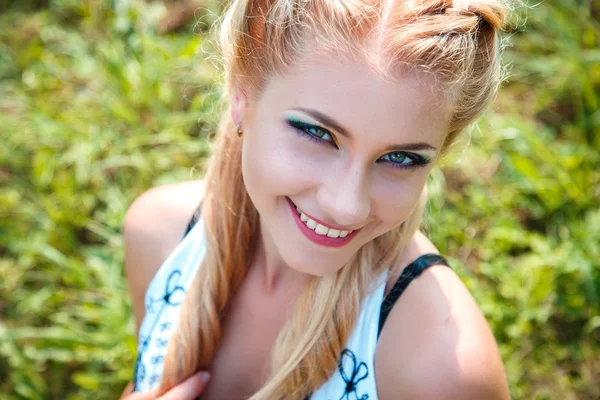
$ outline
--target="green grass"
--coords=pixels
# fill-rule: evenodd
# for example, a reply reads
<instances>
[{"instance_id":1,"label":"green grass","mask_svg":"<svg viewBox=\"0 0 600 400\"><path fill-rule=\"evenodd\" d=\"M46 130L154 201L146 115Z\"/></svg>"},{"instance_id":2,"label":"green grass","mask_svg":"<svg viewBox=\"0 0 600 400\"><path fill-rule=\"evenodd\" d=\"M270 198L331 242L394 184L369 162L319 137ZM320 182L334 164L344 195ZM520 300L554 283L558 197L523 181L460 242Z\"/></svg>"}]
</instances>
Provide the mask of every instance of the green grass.
<instances>
[{"instance_id":1,"label":"green grass","mask_svg":"<svg viewBox=\"0 0 600 400\"><path fill-rule=\"evenodd\" d=\"M68 0L10 3L0 0L0 295L0 391L6 399L115 399L132 375L135 356L134 323L123 272L122 226L124 214L134 198L150 187L200 176L209 149L206 140L218 121L219 78L214 46L206 32L220 11L217 2L210 3L208 13L180 32L159 36L152 29L160 13L160 5L140 1ZM431 178L428 233L470 288L498 340L514 399L595 399L600 397L600 314L600 134L600 1L550 0L527 11L528 19L511 33L513 45L504 55L512 67L511 79L504 84L494 106L473 131L470 147L450 158Z\"/></svg>"}]
</instances>

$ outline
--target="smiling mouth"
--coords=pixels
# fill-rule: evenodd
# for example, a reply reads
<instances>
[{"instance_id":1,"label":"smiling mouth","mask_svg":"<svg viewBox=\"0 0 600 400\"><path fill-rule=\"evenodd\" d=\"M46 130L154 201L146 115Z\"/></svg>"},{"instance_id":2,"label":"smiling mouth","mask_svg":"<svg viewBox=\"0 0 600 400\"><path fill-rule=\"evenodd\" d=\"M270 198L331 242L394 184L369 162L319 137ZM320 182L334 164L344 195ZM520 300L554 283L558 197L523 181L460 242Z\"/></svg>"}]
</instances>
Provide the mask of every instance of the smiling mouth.
<instances>
[{"instance_id":1,"label":"smiling mouth","mask_svg":"<svg viewBox=\"0 0 600 400\"><path fill-rule=\"evenodd\" d=\"M355 230L343 230L333 227L327 226L310 217L306 214L293 203L291 199L287 198L290 210L297 225L306 238L319 245L327 247L342 247L349 243L359 233L361 229Z\"/></svg>"},{"instance_id":2,"label":"smiling mouth","mask_svg":"<svg viewBox=\"0 0 600 400\"><path fill-rule=\"evenodd\" d=\"M308 228L312 230L319 235L328 237L333 238L344 238L354 231L352 230L340 230L328 227L319 223L312 219L302 212L298 207L294 205L296 211L300 217L300 219Z\"/></svg>"},{"instance_id":3,"label":"smiling mouth","mask_svg":"<svg viewBox=\"0 0 600 400\"><path fill-rule=\"evenodd\" d=\"M315 220L311 218L306 214L298 207L288 198L290 205L296 212L304 226L313 231L318 235L327 237L332 238L345 238L356 230L344 230L338 229L324 225Z\"/></svg>"}]
</instances>

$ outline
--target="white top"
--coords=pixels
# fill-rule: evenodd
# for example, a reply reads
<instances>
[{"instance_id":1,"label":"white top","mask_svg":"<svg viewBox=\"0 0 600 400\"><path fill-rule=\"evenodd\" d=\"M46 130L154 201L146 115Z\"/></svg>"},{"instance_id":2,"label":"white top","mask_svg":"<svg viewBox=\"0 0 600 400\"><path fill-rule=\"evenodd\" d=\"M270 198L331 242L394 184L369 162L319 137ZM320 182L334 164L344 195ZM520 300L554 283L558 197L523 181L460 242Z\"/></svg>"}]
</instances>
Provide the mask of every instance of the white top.
<instances>
[{"instance_id":1,"label":"white top","mask_svg":"<svg viewBox=\"0 0 600 400\"><path fill-rule=\"evenodd\" d=\"M134 390L144 392L158 387L163 369L163 362L170 336L178 324L179 313L186 291L196 272L205 253L203 224L201 218L163 263L150 283L145 296L145 315L140 328L134 379ZM374 372L374 359L377 341L380 310L387 277L387 271L373 284L375 289L364 300L354 329L341 355L337 369L327 382L310 396L310 400L378 400Z\"/></svg>"}]
</instances>

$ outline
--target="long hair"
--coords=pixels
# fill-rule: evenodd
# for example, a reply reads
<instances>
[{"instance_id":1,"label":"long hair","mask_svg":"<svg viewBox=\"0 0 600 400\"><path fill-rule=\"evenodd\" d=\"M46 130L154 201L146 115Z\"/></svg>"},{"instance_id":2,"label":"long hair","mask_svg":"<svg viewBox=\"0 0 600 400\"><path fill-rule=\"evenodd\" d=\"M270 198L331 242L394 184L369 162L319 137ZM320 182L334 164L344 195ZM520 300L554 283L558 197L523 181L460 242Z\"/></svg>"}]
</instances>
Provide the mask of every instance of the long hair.
<instances>
[{"instance_id":1,"label":"long hair","mask_svg":"<svg viewBox=\"0 0 600 400\"><path fill-rule=\"evenodd\" d=\"M449 129L441 151L446 151L460 132L477 118L493 96L501 80L502 70L499 58L501 45L497 31L502 28L506 6L499 0L466 1L437 0L233 0L223 17L220 26L220 46L222 51L225 77L225 93L229 94L235 84L245 88L250 101L258 99L270 75L283 72L307 53L309 40L321 50L361 57L383 76L393 77L404 72L421 71L432 74L446 100L452 104ZM223 113L216 137L215 148L205 176L206 186L202 215L206 236L206 254L183 302L178 328L169 343L159 393L163 393L201 369L209 369L222 337L222 312L242 282L251 259L259 218L243 183L241 169L241 141L234 132L230 109ZM293 317L285 324L274 345L271 362L271 374L266 383L251 399L302 399L325 383L334 372L341 352L355 325L361 304L373 279L387 268L400 268L398 261L408 242L420 225L427 195L425 189L410 215L399 227L380 236L365 245L334 275L310 278L296 302Z\"/></svg>"}]
</instances>

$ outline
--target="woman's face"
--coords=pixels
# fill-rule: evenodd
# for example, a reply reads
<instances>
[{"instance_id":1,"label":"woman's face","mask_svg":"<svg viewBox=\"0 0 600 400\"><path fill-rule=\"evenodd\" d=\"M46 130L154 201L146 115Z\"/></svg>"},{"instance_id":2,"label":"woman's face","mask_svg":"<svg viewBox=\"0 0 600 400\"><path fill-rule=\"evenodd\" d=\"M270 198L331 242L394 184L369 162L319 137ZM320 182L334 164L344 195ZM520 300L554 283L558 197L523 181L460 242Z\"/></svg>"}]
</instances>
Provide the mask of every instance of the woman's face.
<instances>
[{"instance_id":1,"label":"woman's face","mask_svg":"<svg viewBox=\"0 0 600 400\"><path fill-rule=\"evenodd\" d=\"M417 203L447 131L448 112L437 94L430 89L425 78L407 77L396 82L383 81L362 64L322 57L298 64L286 76L272 76L258 101L245 108L236 96L233 102L234 115L238 109L244 132L243 139L242 172L247 190L260 215L260 230L267 248L274 249L288 266L302 272L322 276L336 272L366 243L400 225L408 216Z\"/></svg>"}]
</instances>

